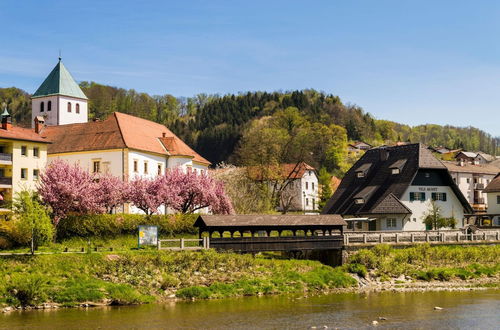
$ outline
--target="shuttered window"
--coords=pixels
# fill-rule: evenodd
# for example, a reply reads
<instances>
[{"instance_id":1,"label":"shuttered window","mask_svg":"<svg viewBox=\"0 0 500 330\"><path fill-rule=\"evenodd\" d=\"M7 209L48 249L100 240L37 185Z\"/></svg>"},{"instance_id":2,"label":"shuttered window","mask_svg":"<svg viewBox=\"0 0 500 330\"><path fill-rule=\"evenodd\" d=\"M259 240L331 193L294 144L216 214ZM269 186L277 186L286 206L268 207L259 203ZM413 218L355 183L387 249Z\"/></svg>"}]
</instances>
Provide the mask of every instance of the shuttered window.
<instances>
[{"instance_id":1,"label":"shuttered window","mask_svg":"<svg viewBox=\"0 0 500 330\"><path fill-rule=\"evenodd\" d=\"M432 193L432 200L435 201L446 201L447 199L446 193L442 193L438 192L436 193Z\"/></svg>"},{"instance_id":2,"label":"shuttered window","mask_svg":"<svg viewBox=\"0 0 500 330\"><path fill-rule=\"evenodd\" d=\"M425 201L426 197L425 192L410 192L410 201Z\"/></svg>"}]
</instances>

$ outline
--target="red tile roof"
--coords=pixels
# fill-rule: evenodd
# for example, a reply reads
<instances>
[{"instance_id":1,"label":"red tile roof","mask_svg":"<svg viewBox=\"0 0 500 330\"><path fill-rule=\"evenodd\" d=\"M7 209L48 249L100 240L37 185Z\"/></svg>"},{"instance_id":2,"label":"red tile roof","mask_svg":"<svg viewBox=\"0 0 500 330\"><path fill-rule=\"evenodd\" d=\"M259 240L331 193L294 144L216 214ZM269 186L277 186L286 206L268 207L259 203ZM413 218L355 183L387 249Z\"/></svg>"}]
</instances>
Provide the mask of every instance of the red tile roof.
<instances>
[{"instance_id":1,"label":"red tile roof","mask_svg":"<svg viewBox=\"0 0 500 330\"><path fill-rule=\"evenodd\" d=\"M52 142L38 134L32 129L25 128L9 125L7 130L0 128L0 139L20 140L36 142L44 143L48 143Z\"/></svg>"},{"instance_id":2,"label":"red tile roof","mask_svg":"<svg viewBox=\"0 0 500 330\"><path fill-rule=\"evenodd\" d=\"M485 189L484 192L488 193L489 192L500 192L500 172L488 185Z\"/></svg>"},{"instance_id":3,"label":"red tile roof","mask_svg":"<svg viewBox=\"0 0 500 330\"><path fill-rule=\"evenodd\" d=\"M48 126L43 129L42 135L52 140L53 144L49 147L48 154L111 149L117 149L126 148L166 155L181 155L191 157L194 161L208 165L211 165L209 161L202 157L187 145L167 128L163 125L144 119L123 113L115 112L104 121L100 121L76 124L53 126Z\"/></svg>"}]
</instances>

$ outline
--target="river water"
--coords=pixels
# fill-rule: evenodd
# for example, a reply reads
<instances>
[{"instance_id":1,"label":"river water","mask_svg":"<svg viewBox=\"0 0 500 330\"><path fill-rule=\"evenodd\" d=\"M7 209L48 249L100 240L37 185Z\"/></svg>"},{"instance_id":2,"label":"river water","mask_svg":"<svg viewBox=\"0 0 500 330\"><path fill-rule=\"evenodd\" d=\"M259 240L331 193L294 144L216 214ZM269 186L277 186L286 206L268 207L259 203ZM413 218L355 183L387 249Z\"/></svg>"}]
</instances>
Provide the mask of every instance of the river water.
<instances>
[{"instance_id":1,"label":"river water","mask_svg":"<svg viewBox=\"0 0 500 330\"><path fill-rule=\"evenodd\" d=\"M6 313L0 316L0 329L172 329L176 328L193 329L283 329L338 328L345 329L376 328L371 324L375 320L379 322L377 328L410 329L500 329L500 290L487 290L485 291L403 293L336 294L310 297L292 297L288 296L266 297L255 297L219 300L171 303L136 306L78 309L42 310ZM434 310L435 306L443 307L443 310ZM379 320L380 316L388 320Z\"/></svg>"}]
</instances>

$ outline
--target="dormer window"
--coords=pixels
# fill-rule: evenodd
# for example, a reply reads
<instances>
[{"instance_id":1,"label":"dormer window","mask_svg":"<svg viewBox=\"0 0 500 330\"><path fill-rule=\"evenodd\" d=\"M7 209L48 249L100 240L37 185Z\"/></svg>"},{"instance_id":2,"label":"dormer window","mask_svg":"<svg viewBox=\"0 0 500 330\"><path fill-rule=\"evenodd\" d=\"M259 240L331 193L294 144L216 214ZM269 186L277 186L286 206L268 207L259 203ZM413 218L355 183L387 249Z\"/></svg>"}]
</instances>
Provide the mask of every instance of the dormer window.
<instances>
[{"instance_id":1,"label":"dormer window","mask_svg":"<svg viewBox=\"0 0 500 330\"><path fill-rule=\"evenodd\" d=\"M389 166L390 171L391 169L391 174L393 175L397 175L401 173L407 161L406 159L400 159L398 160Z\"/></svg>"},{"instance_id":2,"label":"dormer window","mask_svg":"<svg viewBox=\"0 0 500 330\"><path fill-rule=\"evenodd\" d=\"M370 168L372 164L370 163L365 163L360 166L355 170L357 179L358 178L362 178L366 177Z\"/></svg>"},{"instance_id":3,"label":"dormer window","mask_svg":"<svg viewBox=\"0 0 500 330\"><path fill-rule=\"evenodd\" d=\"M363 204L365 203L364 198L355 198L354 202L356 203L354 204Z\"/></svg>"}]
</instances>

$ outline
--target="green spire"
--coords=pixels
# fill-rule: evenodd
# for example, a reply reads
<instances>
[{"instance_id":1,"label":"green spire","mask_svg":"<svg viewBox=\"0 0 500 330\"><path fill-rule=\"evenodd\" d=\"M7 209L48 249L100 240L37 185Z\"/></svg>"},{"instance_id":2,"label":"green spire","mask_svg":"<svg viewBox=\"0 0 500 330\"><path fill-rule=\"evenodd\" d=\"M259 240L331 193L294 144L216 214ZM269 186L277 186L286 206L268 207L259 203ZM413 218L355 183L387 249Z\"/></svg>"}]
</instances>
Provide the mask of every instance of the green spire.
<instances>
[{"instance_id":1,"label":"green spire","mask_svg":"<svg viewBox=\"0 0 500 330\"><path fill-rule=\"evenodd\" d=\"M59 56L59 60L57 64L44 81L41 85L33 95L34 98L39 97L53 95L61 95L85 99L88 99L63 64Z\"/></svg>"}]
</instances>

